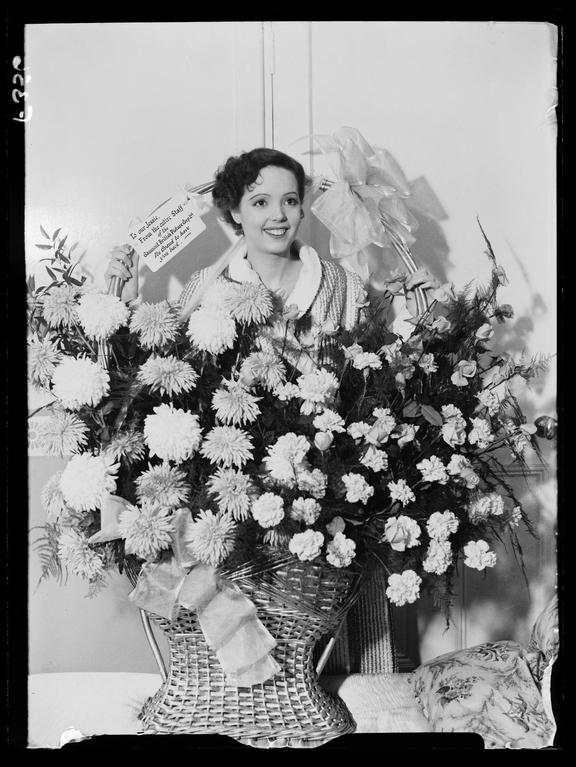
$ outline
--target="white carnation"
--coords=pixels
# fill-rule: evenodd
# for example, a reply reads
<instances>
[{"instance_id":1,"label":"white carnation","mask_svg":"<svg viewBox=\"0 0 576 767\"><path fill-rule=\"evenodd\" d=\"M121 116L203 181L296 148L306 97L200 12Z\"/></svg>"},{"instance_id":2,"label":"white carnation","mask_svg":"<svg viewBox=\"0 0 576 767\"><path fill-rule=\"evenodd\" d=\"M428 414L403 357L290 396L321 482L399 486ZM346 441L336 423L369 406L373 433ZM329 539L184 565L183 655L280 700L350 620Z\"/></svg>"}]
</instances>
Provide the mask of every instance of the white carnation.
<instances>
[{"instance_id":1,"label":"white carnation","mask_svg":"<svg viewBox=\"0 0 576 767\"><path fill-rule=\"evenodd\" d=\"M262 495L252 503L252 515L261 527L268 528L273 527L280 523L285 516L282 497L273 493L267 492Z\"/></svg>"},{"instance_id":2,"label":"white carnation","mask_svg":"<svg viewBox=\"0 0 576 767\"><path fill-rule=\"evenodd\" d=\"M329 563L335 567L340 568L348 567L352 562L356 553L356 544L353 540L348 538L341 532L336 532L332 540L327 544L327 554L326 558Z\"/></svg>"},{"instance_id":3,"label":"white carnation","mask_svg":"<svg viewBox=\"0 0 576 767\"><path fill-rule=\"evenodd\" d=\"M278 438L274 444L268 447L266 456L263 461L266 469L273 478L283 482L292 483L297 480L297 471L301 468L308 468L305 458L310 448L310 443L306 437L291 432Z\"/></svg>"},{"instance_id":4,"label":"white carnation","mask_svg":"<svg viewBox=\"0 0 576 767\"><path fill-rule=\"evenodd\" d=\"M429 459L425 459L416 464L416 468L420 470L422 477L425 482L437 482L443 485L447 483L449 478L447 473L446 468L442 462L437 456L433 455Z\"/></svg>"},{"instance_id":5,"label":"white carnation","mask_svg":"<svg viewBox=\"0 0 576 767\"><path fill-rule=\"evenodd\" d=\"M480 450L486 449L495 438L494 434L491 432L490 425L484 418L475 418L470 419L473 427L468 436L468 440L470 444L476 444Z\"/></svg>"},{"instance_id":6,"label":"white carnation","mask_svg":"<svg viewBox=\"0 0 576 767\"><path fill-rule=\"evenodd\" d=\"M464 550L465 559L464 564L468 567L482 571L487 567L493 567L496 563L497 559L497 555L489 549L489 544L484 540L471 541L465 545Z\"/></svg>"},{"instance_id":7,"label":"white carnation","mask_svg":"<svg viewBox=\"0 0 576 767\"><path fill-rule=\"evenodd\" d=\"M290 551L302 561L310 561L316 558L320 553L324 541L324 537L321 532L312 530L307 530L304 532L295 534L291 539L288 547Z\"/></svg>"},{"instance_id":8,"label":"white carnation","mask_svg":"<svg viewBox=\"0 0 576 767\"><path fill-rule=\"evenodd\" d=\"M381 472L388 468L388 457L385 451L378 449L371 445L370 445L361 458L360 461L363 465L375 472Z\"/></svg>"},{"instance_id":9,"label":"white carnation","mask_svg":"<svg viewBox=\"0 0 576 767\"><path fill-rule=\"evenodd\" d=\"M412 490L403 479L400 479L396 482L389 482L387 485L390 491L391 498L401 502L403 506L415 501L415 496Z\"/></svg>"},{"instance_id":10,"label":"white carnation","mask_svg":"<svg viewBox=\"0 0 576 767\"><path fill-rule=\"evenodd\" d=\"M405 515L400 515L397 517L393 517L387 520L384 533L384 538L390 545L393 550L398 551L404 551L420 544L419 538L421 534L420 528L416 521Z\"/></svg>"},{"instance_id":11,"label":"white carnation","mask_svg":"<svg viewBox=\"0 0 576 767\"><path fill-rule=\"evenodd\" d=\"M342 480L346 487L346 500L350 503L355 503L360 502L365 505L370 497L374 494L374 489L366 480L362 475L352 472L342 476Z\"/></svg>"},{"instance_id":12,"label":"white carnation","mask_svg":"<svg viewBox=\"0 0 576 767\"><path fill-rule=\"evenodd\" d=\"M386 594L390 601L397 606L415 602L419 596L420 586L422 579L412 570L406 570L400 574L395 573L389 576L388 581L388 586L386 590Z\"/></svg>"},{"instance_id":13,"label":"white carnation","mask_svg":"<svg viewBox=\"0 0 576 767\"><path fill-rule=\"evenodd\" d=\"M428 572L440 575L444 574L452 562L452 551L450 542L446 540L438 540L432 539L427 550L425 558L423 562L423 569Z\"/></svg>"},{"instance_id":14,"label":"white carnation","mask_svg":"<svg viewBox=\"0 0 576 767\"><path fill-rule=\"evenodd\" d=\"M381 369L382 363L377 354L370 352L361 352L354 355L352 363L353 367L359 370L372 369Z\"/></svg>"},{"instance_id":15,"label":"white carnation","mask_svg":"<svg viewBox=\"0 0 576 767\"><path fill-rule=\"evenodd\" d=\"M452 534L456 532L459 526L459 520L453 512L447 510L443 512L434 512L429 518L427 522L427 532L432 539L439 540L445 540Z\"/></svg>"},{"instance_id":16,"label":"white carnation","mask_svg":"<svg viewBox=\"0 0 576 767\"><path fill-rule=\"evenodd\" d=\"M299 468L296 473L296 482L298 489L302 492L308 493L318 500L325 497L327 485L327 476L321 470L316 468L311 470Z\"/></svg>"},{"instance_id":17,"label":"white carnation","mask_svg":"<svg viewBox=\"0 0 576 767\"><path fill-rule=\"evenodd\" d=\"M321 432L333 432L340 433L345 431L344 421L338 413L330 409L325 409L322 413L316 416L313 420L313 426Z\"/></svg>"},{"instance_id":18,"label":"white carnation","mask_svg":"<svg viewBox=\"0 0 576 767\"><path fill-rule=\"evenodd\" d=\"M321 506L317 501L311 498L298 497L293 502L290 511L290 517L295 520L304 522L308 526L313 525L319 517L321 512Z\"/></svg>"}]
</instances>

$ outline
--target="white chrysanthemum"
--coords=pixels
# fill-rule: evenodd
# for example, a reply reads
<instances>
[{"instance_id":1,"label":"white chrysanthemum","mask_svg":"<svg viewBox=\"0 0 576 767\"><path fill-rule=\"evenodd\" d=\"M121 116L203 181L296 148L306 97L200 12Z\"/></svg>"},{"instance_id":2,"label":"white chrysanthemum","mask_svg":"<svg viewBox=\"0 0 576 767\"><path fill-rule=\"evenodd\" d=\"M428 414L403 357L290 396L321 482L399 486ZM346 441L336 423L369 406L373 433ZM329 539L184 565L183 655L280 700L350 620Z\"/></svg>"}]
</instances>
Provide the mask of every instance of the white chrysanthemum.
<instances>
[{"instance_id":1,"label":"white chrysanthemum","mask_svg":"<svg viewBox=\"0 0 576 767\"><path fill-rule=\"evenodd\" d=\"M324 541L324 537L321 532L312 530L307 530L304 532L295 534L291 539L288 547L291 552L302 561L310 561L319 556Z\"/></svg>"},{"instance_id":2,"label":"white chrysanthemum","mask_svg":"<svg viewBox=\"0 0 576 767\"><path fill-rule=\"evenodd\" d=\"M274 388L273 393L280 401L287 401L296 397L299 395L299 389L297 385L292 383L284 383L286 384L281 384Z\"/></svg>"},{"instance_id":3,"label":"white chrysanthemum","mask_svg":"<svg viewBox=\"0 0 576 767\"><path fill-rule=\"evenodd\" d=\"M463 551L465 556L464 563L468 567L482 571L487 567L492 567L496 564L497 556L495 552L490 551L488 543L484 540L471 541L465 545Z\"/></svg>"},{"instance_id":4,"label":"white chrysanthemum","mask_svg":"<svg viewBox=\"0 0 576 767\"><path fill-rule=\"evenodd\" d=\"M216 355L232 347L237 336L237 327L234 319L220 311L211 307L199 306L190 316L188 323L187 334L193 344L200 350Z\"/></svg>"},{"instance_id":5,"label":"white chrysanthemum","mask_svg":"<svg viewBox=\"0 0 576 767\"><path fill-rule=\"evenodd\" d=\"M415 602L419 598L420 592L420 586L422 579L412 570L406 570L399 574L395 573L389 576L388 581L388 586L386 590L386 595L391 602L397 606Z\"/></svg>"},{"instance_id":6,"label":"white chrysanthemum","mask_svg":"<svg viewBox=\"0 0 576 767\"><path fill-rule=\"evenodd\" d=\"M118 433L111 441L106 448L106 453L111 456L114 460L124 459L128 462L135 462L140 460L145 456L146 447L143 434L134 428L130 428Z\"/></svg>"},{"instance_id":7,"label":"white chrysanthemum","mask_svg":"<svg viewBox=\"0 0 576 767\"><path fill-rule=\"evenodd\" d=\"M77 511L86 511L99 509L105 496L116 491L116 476L118 469L118 463L112 463L112 459L105 455L94 456L88 453L83 453L72 457L64 469L60 481L60 487L64 498L67 504Z\"/></svg>"},{"instance_id":8,"label":"white chrysanthemum","mask_svg":"<svg viewBox=\"0 0 576 767\"><path fill-rule=\"evenodd\" d=\"M242 381L253 383L258 383L268 390L275 391L285 382L286 370L284 363L273 351L262 351L260 352L254 352L248 355L241 366L240 375Z\"/></svg>"},{"instance_id":9,"label":"white chrysanthemum","mask_svg":"<svg viewBox=\"0 0 576 767\"><path fill-rule=\"evenodd\" d=\"M501 516L504 511L504 501L502 497L496 493L490 493L481 496L472 501L468 508L468 514L470 521L474 524L485 521L492 516Z\"/></svg>"},{"instance_id":10,"label":"white chrysanthemum","mask_svg":"<svg viewBox=\"0 0 576 767\"><path fill-rule=\"evenodd\" d=\"M361 352L354 355L352 363L353 367L359 370L372 369L381 369L382 365L382 362L377 354L370 352Z\"/></svg>"},{"instance_id":11,"label":"white chrysanthemum","mask_svg":"<svg viewBox=\"0 0 576 767\"><path fill-rule=\"evenodd\" d=\"M428 482L437 482L443 485L448 482L449 478L446 468L442 461L437 456L433 455L428 459L424 459L420 462L416 464L416 468L421 472L423 481Z\"/></svg>"},{"instance_id":12,"label":"white chrysanthemum","mask_svg":"<svg viewBox=\"0 0 576 767\"><path fill-rule=\"evenodd\" d=\"M52 340L47 337L41 339L34 337L28 341L28 377L31 382L41 387L47 387L51 380L57 364L61 361L62 355Z\"/></svg>"},{"instance_id":13,"label":"white chrysanthemum","mask_svg":"<svg viewBox=\"0 0 576 767\"><path fill-rule=\"evenodd\" d=\"M203 291L200 304L203 307L215 311L223 312L224 304L228 297L236 292L237 284L223 276L219 276L208 288Z\"/></svg>"},{"instance_id":14,"label":"white chrysanthemum","mask_svg":"<svg viewBox=\"0 0 576 767\"><path fill-rule=\"evenodd\" d=\"M340 531L335 533L333 540L328 543L327 548L327 561L335 567L339 568L348 567L354 558L356 553L356 544L353 540L345 537L344 533Z\"/></svg>"},{"instance_id":15,"label":"white chrysanthemum","mask_svg":"<svg viewBox=\"0 0 576 767\"><path fill-rule=\"evenodd\" d=\"M145 417L144 434L151 456L156 455L162 460L180 463L191 458L198 449L202 438L201 430L197 416L182 409L176 408L171 404L162 404L154 408L154 413Z\"/></svg>"},{"instance_id":16,"label":"white chrysanthemum","mask_svg":"<svg viewBox=\"0 0 576 767\"><path fill-rule=\"evenodd\" d=\"M50 327L55 328L63 327L68 329L77 319L77 298L82 294L78 287L67 284L52 287L42 298L42 315Z\"/></svg>"},{"instance_id":17,"label":"white chrysanthemum","mask_svg":"<svg viewBox=\"0 0 576 767\"><path fill-rule=\"evenodd\" d=\"M251 497L254 493L255 487L250 477L237 470L231 469L219 468L216 473L208 480L207 485L208 490L211 494L216 496L218 506L221 511L231 513L235 520L240 521L247 519L250 511Z\"/></svg>"},{"instance_id":18,"label":"white chrysanthemum","mask_svg":"<svg viewBox=\"0 0 576 767\"><path fill-rule=\"evenodd\" d=\"M201 450L202 455L207 458L213 463L220 464L225 467L236 466L241 469L252 456L252 438L248 433L234 426L216 426L208 432Z\"/></svg>"},{"instance_id":19,"label":"white chrysanthemum","mask_svg":"<svg viewBox=\"0 0 576 767\"><path fill-rule=\"evenodd\" d=\"M260 413L258 403L261 398L252 395L240 381L222 380L223 388L218 389L213 396L212 405L218 419L226 424L241 425L254 422Z\"/></svg>"},{"instance_id":20,"label":"white chrysanthemum","mask_svg":"<svg viewBox=\"0 0 576 767\"><path fill-rule=\"evenodd\" d=\"M430 353L425 353L419 358L418 365L427 375L438 371L438 366L434 359L434 355Z\"/></svg>"},{"instance_id":21,"label":"white chrysanthemum","mask_svg":"<svg viewBox=\"0 0 576 767\"><path fill-rule=\"evenodd\" d=\"M79 358L65 357L57 366L52 376L53 393L65 408L72 410L78 410L85 405L94 406L98 405L104 396L108 395L110 388L110 380L108 372L99 364L83 357Z\"/></svg>"},{"instance_id":22,"label":"white chrysanthemum","mask_svg":"<svg viewBox=\"0 0 576 767\"><path fill-rule=\"evenodd\" d=\"M142 303L135 308L129 323L130 330L139 335L142 347L146 349L153 349L161 347L173 341L177 338L180 322L178 311L165 300L155 303Z\"/></svg>"},{"instance_id":23,"label":"white chrysanthemum","mask_svg":"<svg viewBox=\"0 0 576 767\"><path fill-rule=\"evenodd\" d=\"M202 563L216 567L222 563L230 554L234 548L237 526L234 520L230 514L220 512L216 513L206 510L201 510L192 525L188 528L184 541L188 549Z\"/></svg>"},{"instance_id":24,"label":"white chrysanthemum","mask_svg":"<svg viewBox=\"0 0 576 767\"><path fill-rule=\"evenodd\" d=\"M415 520L405 515L400 515L397 517L393 517L387 520L383 537L390 545L393 550L398 551L404 551L420 544L419 538L421 534L421 529Z\"/></svg>"},{"instance_id":25,"label":"white chrysanthemum","mask_svg":"<svg viewBox=\"0 0 576 767\"><path fill-rule=\"evenodd\" d=\"M44 452L49 455L63 456L75 453L86 444L89 428L83 421L74 414L63 410L55 410L50 418L41 421L39 428L39 441Z\"/></svg>"},{"instance_id":26,"label":"white chrysanthemum","mask_svg":"<svg viewBox=\"0 0 576 767\"><path fill-rule=\"evenodd\" d=\"M459 526L459 521L455 514L448 510L442 512L434 512L429 518L427 522L427 531L430 538L437 540L445 540L452 534L456 532Z\"/></svg>"},{"instance_id":27,"label":"white chrysanthemum","mask_svg":"<svg viewBox=\"0 0 576 767\"><path fill-rule=\"evenodd\" d=\"M326 475L321 470L316 468L311 470L299 468L297 472L296 477L296 482L298 490L309 494L315 498L320 499L325 497L328 479Z\"/></svg>"},{"instance_id":28,"label":"white chrysanthemum","mask_svg":"<svg viewBox=\"0 0 576 767\"><path fill-rule=\"evenodd\" d=\"M304 436L290 432L278 438L276 442L267 448L267 454L263 460L266 469L273 478L283 482L294 483L297 479L297 471L301 468L308 468L305 458L310 446L308 439Z\"/></svg>"},{"instance_id":29,"label":"white chrysanthemum","mask_svg":"<svg viewBox=\"0 0 576 767\"><path fill-rule=\"evenodd\" d=\"M478 399L481 406L487 408L488 413L490 416L497 414L500 408L500 401L497 395L490 390L485 390L476 395L477 400Z\"/></svg>"},{"instance_id":30,"label":"white chrysanthemum","mask_svg":"<svg viewBox=\"0 0 576 767\"><path fill-rule=\"evenodd\" d=\"M330 409L325 409L322 413L316 416L313 420L313 426L321 432L340 433L344 432L345 430L344 422L341 416L336 412Z\"/></svg>"},{"instance_id":31,"label":"white chrysanthemum","mask_svg":"<svg viewBox=\"0 0 576 767\"><path fill-rule=\"evenodd\" d=\"M476 444L480 450L486 449L495 438L494 434L491 432L490 425L484 418L474 418L470 420L473 427L468 436L468 440L470 444Z\"/></svg>"},{"instance_id":32,"label":"white chrysanthemum","mask_svg":"<svg viewBox=\"0 0 576 767\"><path fill-rule=\"evenodd\" d=\"M162 394L177 395L183 392L189 392L195 385L199 376L189 363L172 355L164 357L153 355L141 365L137 375L138 381L150 387L151 391L158 391Z\"/></svg>"},{"instance_id":33,"label":"white chrysanthemum","mask_svg":"<svg viewBox=\"0 0 576 767\"><path fill-rule=\"evenodd\" d=\"M155 466L149 464L149 468L138 476L135 481L136 496L140 502L147 502L153 505L166 508L185 506L189 498L190 489L186 481L186 476L185 472L166 463Z\"/></svg>"},{"instance_id":34,"label":"white chrysanthemum","mask_svg":"<svg viewBox=\"0 0 576 767\"><path fill-rule=\"evenodd\" d=\"M353 422L348 426L346 430L349 435L356 441L360 440L365 439L369 432L371 431L372 427L371 425L365 422Z\"/></svg>"},{"instance_id":35,"label":"white chrysanthemum","mask_svg":"<svg viewBox=\"0 0 576 767\"><path fill-rule=\"evenodd\" d=\"M351 472L342 476L342 480L346 487L346 500L350 503L355 503L360 502L365 505L370 497L374 494L374 489L361 474Z\"/></svg>"},{"instance_id":36,"label":"white chrysanthemum","mask_svg":"<svg viewBox=\"0 0 576 767\"><path fill-rule=\"evenodd\" d=\"M361 463L368 468L377 473L386 470L388 467L388 456L384 450L378 449L371 445L370 445L360 459Z\"/></svg>"},{"instance_id":37,"label":"white chrysanthemum","mask_svg":"<svg viewBox=\"0 0 576 767\"><path fill-rule=\"evenodd\" d=\"M421 426L410 424L402 423L397 425L391 435L391 437L397 440L397 444L400 449L414 440L417 433Z\"/></svg>"},{"instance_id":38,"label":"white chrysanthemum","mask_svg":"<svg viewBox=\"0 0 576 767\"><path fill-rule=\"evenodd\" d=\"M301 375L298 381L299 392L299 396L303 401L300 409L302 413L308 415L314 413L320 413L331 404L338 389L339 383L337 377L331 372L322 368L312 372Z\"/></svg>"},{"instance_id":39,"label":"white chrysanthemum","mask_svg":"<svg viewBox=\"0 0 576 767\"><path fill-rule=\"evenodd\" d=\"M133 554L144 560L154 560L162 550L168 549L171 545L174 529L171 515L169 510L160 508L144 501L141 508L131 505L119 514L119 526L121 537L125 539L125 553Z\"/></svg>"},{"instance_id":40,"label":"white chrysanthemum","mask_svg":"<svg viewBox=\"0 0 576 767\"><path fill-rule=\"evenodd\" d=\"M432 539L430 543L423 561L423 569L428 572L440 575L444 574L448 568L452 563L452 551L450 542L446 540L440 540Z\"/></svg>"},{"instance_id":41,"label":"white chrysanthemum","mask_svg":"<svg viewBox=\"0 0 576 767\"><path fill-rule=\"evenodd\" d=\"M303 522L308 526L313 525L319 517L321 512L321 506L317 501L311 498L298 497L293 502L289 514L292 519Z\"/></svg>"},{"instance_id":42,"label":"white chrysanthemum","mask_svg":"<svg viewBox=\"0 0 576 767\"><path fill-rule=\"evenodd\" d=\"M264 323L271 315L273 308L272 299L270 293L266 287L260 283L242 283L235 286L235 290L225 297L223 307L237 321L244 324L254 323L259 324Z\"/></svg>"},{"instance_id":43,"label":"white chrysanthemum","mask_svg":"<svg viewBox=\"0 0 576 767\"><path fill-rule=\"evenodd\" d=\"M392 499L399 501L405 506L415 500L415 495L404 479L400 479L396 482L389 482L388 485Z\"/></svg>"},{"instance_id":44,"label":"white chrysanthemum","mask_svg":"<svg viewBox=\"0 0 576 767\"><path fill-rule=\"evenodd\" d=\"M104 576L105 568L102 556L89 545L86 537L73 528L68 528L58 536L58 556L62 564L75 575L89 581L96 581Z\"/></svg>"},{"instance_id":45,"label":"white chrysanthemum","mask_svg":"<svg viewBox=\"0 0 576 767\"><path fill-rule=\"evenodd\" d=\"M112 294L104 293L87 293L78 300L77 314L79 321L87 336L96 340L105 340L115 333L121 327L127 325L129 314L129 310L125 303L118 297Z\"/></svg>"},{"instance_id":46,"label":"white chrysanthemum","mask_svg":"<svg viewBox=\"0 0 576 767\"><path fill-rule=\"evenodd\" d=\"M40 494L41 505L46 513L48 523L56 522L66 512L68 508L60 487L60 481L62 474L62 470L53 474L43 487Z\"/></svg>"},{"instance_id":47,"label":"white chrysanthemum","mask_svg":"<svg viewBox=\"0 0 576 767\"><path fill-rule=\"evenodd\" d=\"M256 521L260 524L260 526L266 528L273 527L280 523L285 516L282 497L272 493L268 492L263 494L252 503L252 515Z\"/></svg>"},{"instance_id":48,"label":"white chrysanthemum","mask_svg":"<svg viewBox=\"0 0 576 767\"><path fill-rule=\"evenodd\" d=\"M337 515L330 522L326 524L326 529L328 533L332 536L334 536L338 533L343 533L345 530L345 521L341 516Z\"/></svg>"}]
</instances>

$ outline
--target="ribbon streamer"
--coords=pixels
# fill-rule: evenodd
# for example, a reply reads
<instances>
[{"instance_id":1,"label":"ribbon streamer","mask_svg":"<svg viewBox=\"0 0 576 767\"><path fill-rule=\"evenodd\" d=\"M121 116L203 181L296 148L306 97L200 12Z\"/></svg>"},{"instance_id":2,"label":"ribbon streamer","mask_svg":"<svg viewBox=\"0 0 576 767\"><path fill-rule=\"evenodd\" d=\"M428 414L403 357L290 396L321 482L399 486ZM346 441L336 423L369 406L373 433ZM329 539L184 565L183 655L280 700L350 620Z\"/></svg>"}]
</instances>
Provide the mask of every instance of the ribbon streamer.
<instances>
[{"instance_id":1,"label":"ribbon streamer","mask_svg":"<svg viewBox=\"0 0 576 767\"><path fill-rule=\"evenodd\" d=\"M191 520L188 509L180 509L175 516L174 553L158 563L144 563L134 590L129 595L129 599L140 608L172 621L176 620L181 607L196 611L201 630L208 645L215 653L226 675L227 683L237 686L250 686L266 681L280 671L280 667L271 654L276 644L275 640L258 618L254 604L232 583L220 575L214 567L194 561L190 567L190 558L185 546L186 528Z\"/></svg>"}]
</instances>

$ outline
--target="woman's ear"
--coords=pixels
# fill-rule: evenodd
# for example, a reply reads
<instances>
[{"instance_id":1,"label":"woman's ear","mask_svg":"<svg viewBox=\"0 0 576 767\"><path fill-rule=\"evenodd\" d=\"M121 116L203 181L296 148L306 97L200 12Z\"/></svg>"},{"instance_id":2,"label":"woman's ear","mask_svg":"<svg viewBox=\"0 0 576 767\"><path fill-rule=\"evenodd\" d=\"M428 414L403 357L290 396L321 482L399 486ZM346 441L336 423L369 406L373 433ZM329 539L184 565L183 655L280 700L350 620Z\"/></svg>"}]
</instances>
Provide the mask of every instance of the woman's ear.
<instances>
[{"instance_id":1,"label":"woman's ear","mask_svg":"<svg viewBox=\"0 0 576 767\"><path fill-rule=\"evenodd\" d=\"M235 210L230 210L230 214L232 218L236 224L241 224L241 217L238 210L234 209Z\"/></svg>"}]
</instances>

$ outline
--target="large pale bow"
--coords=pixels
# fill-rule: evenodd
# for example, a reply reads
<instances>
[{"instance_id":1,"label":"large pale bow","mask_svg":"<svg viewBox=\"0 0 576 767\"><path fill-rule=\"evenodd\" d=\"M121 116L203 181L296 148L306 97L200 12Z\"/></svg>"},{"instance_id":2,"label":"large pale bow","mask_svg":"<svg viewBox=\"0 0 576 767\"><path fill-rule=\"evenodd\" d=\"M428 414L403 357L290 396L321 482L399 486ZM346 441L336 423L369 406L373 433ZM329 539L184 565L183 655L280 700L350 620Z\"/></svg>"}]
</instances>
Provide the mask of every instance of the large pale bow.
<instances>
[{"instance_id":1,"label":"large pale bow","mask_svg":"<svg viewBox=\"0 0 576 767\"><path fill-rule=\"evenodd\" d=\"M342 127L332 135L316 135L312 137L313 153L325 154L336 179L312 204L311 210L330 231L330 252L333 257L339 259L354 256L372 243L382 247L396 246L399 242L407 249L415 240L413 233L419 224L404 202L413 194L401 167L387 150L372 147L356 128ZM321 189L321 181L316 181L316 187Z\"/></svg>"}]
</instances>

